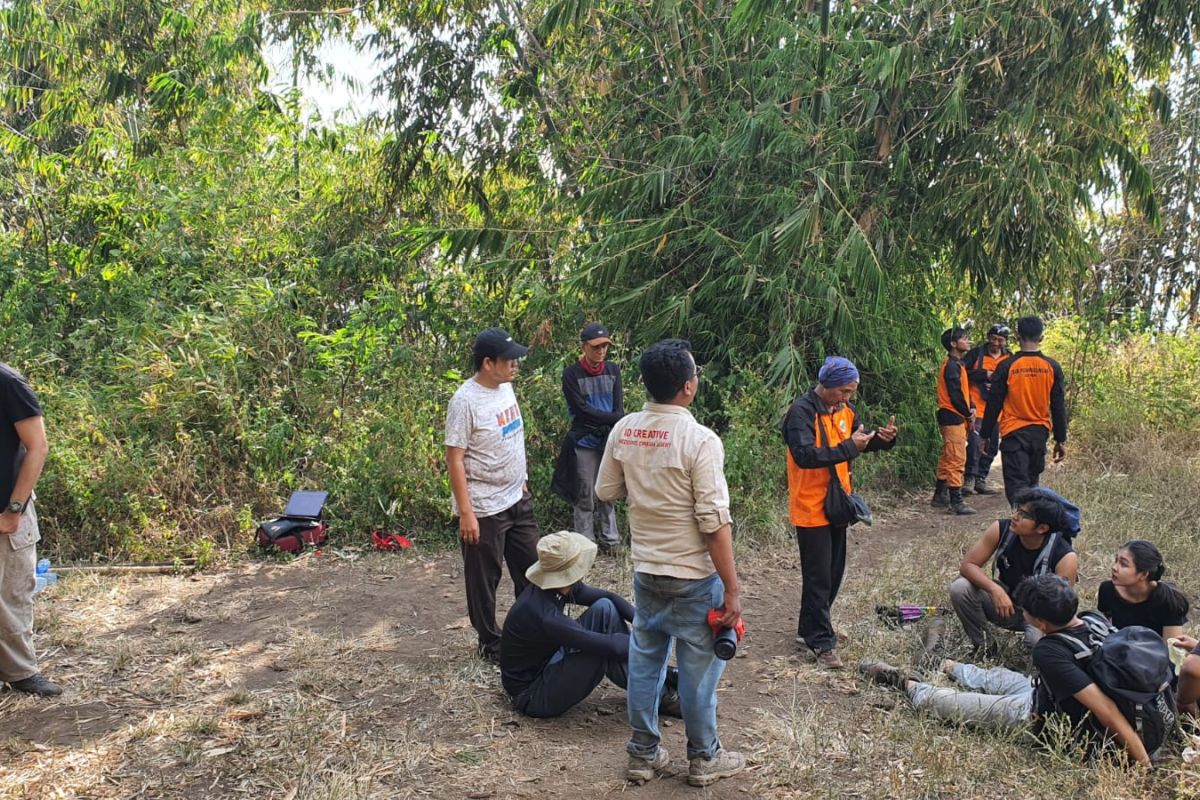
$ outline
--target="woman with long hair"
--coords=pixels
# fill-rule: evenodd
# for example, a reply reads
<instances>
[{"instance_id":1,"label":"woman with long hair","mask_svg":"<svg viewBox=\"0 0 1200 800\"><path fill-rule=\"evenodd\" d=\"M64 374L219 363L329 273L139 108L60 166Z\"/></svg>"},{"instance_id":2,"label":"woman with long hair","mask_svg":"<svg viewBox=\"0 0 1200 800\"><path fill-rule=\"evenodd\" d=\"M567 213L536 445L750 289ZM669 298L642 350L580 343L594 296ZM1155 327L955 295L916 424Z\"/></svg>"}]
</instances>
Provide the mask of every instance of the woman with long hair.
<instances>
[{"instance_id":1,"label":"woman with long hair","mask_svg":"<svg viewBox=\"0 0 1200 800\"><path fill-rule=\"evenodd\" d=\"M1111 579L1101 583L1098 593L1098 609L1118 628L1139 625L1153 629L1165 639L1179 636L1186 621L1189 608L1189 600L1174 584L1161 580L1167 568L1160 552L1151 542L1139 539L1129 541L1117 551L1111 570Z\"/></svg>"}]
</instances>

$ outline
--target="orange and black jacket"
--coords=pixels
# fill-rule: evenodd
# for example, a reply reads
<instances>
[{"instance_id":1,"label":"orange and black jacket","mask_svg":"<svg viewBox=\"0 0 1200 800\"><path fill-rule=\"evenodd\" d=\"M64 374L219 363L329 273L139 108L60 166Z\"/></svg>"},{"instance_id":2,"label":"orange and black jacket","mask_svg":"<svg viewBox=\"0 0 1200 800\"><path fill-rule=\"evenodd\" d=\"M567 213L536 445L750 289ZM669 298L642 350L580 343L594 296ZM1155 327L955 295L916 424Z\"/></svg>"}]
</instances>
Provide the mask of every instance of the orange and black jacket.
<instances>
[{"instance_id":1,"label":"orange and black jacket","mask_svg":"<svg viewBox=\"0 0 1200 800\"><path fill-rule=\"evenodd\" d=\"M829 467L833 465L846 492L851 492L850 462L860 454L851 437L858 424L854 406L842 403L830 412L814 391L810 391L795 399L783 422L782 431L788 450L789 518L794 526L804 528L824 527L830 524L824 512L824 504L831 477ZM886 442L874 436L863 452L891 449L896 441ZM821 427L820 441L816 438L818 423Z\"/></svg>"},{"instance_id":2,"label":"orange and black jacket","mask_svg":"<svg viewBox=\"0 0 1200 800\"><path fill-rule=\"evenodd\" d=\"M1052 431L1056 442L1063 443L1067 442L1067 424L1063 374L1059 363L1037 352L1020 351L999 365L992 375L992 388L980 434L985 440L990 436L999 416L1001 438L1005 437L1027 427L1040 426Z\"/></svg>"},{"instance_id":3,"label":"orange and black jacket","mask_svg":"<svg viewBox=\"0 0 1200 800\"><path fill-rule=\"evenodd\" d=\"M971 416L971 410L968 392L968 378L966 368L961 359L947 358L938 372L937 389L937 398L938 402L937 421L940 426L961 425Z\"/></svg>"},{"instance_id":4,"label":"orange and black jacket","mask_svg":"<svg viewBox=\"0 0 1200 800\"><path fill-rule=\"evenodd\" d=\"M962 359L967 368L967 372L970 385L970 396L976 412L977 419L981 420L986 413L987 399L990 394L991 382L989 374L995 371L999 364L1010 358L1013 354L1004 348L998 356L992 356L985 345L980 345L968 351Z\"/></svg>"}]
</instances>

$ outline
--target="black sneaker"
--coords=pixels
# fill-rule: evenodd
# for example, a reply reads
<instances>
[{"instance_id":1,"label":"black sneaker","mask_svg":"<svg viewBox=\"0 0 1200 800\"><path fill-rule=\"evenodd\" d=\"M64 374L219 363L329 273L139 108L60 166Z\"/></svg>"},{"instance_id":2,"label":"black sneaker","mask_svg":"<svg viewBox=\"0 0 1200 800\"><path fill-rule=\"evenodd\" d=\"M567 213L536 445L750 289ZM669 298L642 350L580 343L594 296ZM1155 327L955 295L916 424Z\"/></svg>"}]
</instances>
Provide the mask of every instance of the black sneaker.
<instances>
[{"instance_id":1,"label":"black sneaker","mask_svg":"<svg viewBox=\"0 0 1200 800\"><path fill-rule=\"evenodd\" d=\"M39 673L29 677L9 684L12 689L19 692L45 697L59 696L63 693L63 689Z\"/></svg>"}]
</instances>

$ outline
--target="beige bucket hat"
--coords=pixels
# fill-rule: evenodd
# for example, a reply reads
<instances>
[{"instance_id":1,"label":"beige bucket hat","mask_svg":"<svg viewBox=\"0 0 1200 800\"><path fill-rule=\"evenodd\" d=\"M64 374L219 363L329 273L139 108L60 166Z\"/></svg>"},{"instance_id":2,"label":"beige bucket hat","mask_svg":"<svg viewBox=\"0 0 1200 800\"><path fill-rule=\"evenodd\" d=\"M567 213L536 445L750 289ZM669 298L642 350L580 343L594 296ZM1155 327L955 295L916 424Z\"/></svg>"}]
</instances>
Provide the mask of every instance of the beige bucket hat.
<instances>
[{"instance_id":1,"label":"beige bucket hat","mask_svg":"<svg viewBox=\"0 0 1200 800\"><path fill-rule=\"evenodd\" d=\"M538 561L526 570L526 579L543 589L556 589L571 586L584 578L592 566L597 553L597 544L577 533L565 530L550 534L540 539L537 546Z\"/></svg>"}]
</instances>

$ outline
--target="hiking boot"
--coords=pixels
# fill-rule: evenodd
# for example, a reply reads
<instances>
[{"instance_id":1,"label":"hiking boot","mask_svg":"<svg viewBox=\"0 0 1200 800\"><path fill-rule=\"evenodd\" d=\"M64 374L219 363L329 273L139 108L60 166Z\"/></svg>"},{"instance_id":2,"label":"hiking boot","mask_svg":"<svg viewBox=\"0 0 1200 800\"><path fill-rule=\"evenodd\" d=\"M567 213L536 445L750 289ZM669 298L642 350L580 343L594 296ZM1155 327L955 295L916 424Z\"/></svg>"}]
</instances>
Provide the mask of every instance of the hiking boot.
<instances>
[{"instance_id":1,"label":"hiking boot","mask_svg":"<svg viewBox=\"0 0 1200 800\"><path fill-rule=\"evenodd\" d=\"M659 712L660 716L667 716L675 718L682 719L682 712L679 694L678 690L664 687L659 704Z\"/></svg>"},{"instance_id":2,"label":"hiking boot","mask_svg":"<svg viewBox=\"0 0 1200 800\"><path fill-rule=\"evenodd\" d=\"M39 673L29 677L9 684L12 689L19 692L45 697L59 696L63 693L63 689Z\"/></svg>"},{"instance_id":3,"label":"hiking boot","mask_svg":"<svg viewBox=\"0 0 1200 800\"><path fill-rule=\"evenodd\" d=\"M935 491L929 504L934 507L948 507L950 503L948 484L943 480L938 480L936 486Z\"/></svg>"},{"instance_id":4,"label":"hiking boot","mask_svg":"<svg viewBox=\"0 0 1200 800\"><path fill-rule=\"evenodd\" d=\"M653 779L657 771L663 770L669 763L670 758L666 749L660 745L657 749L653 758L648 759L629 753L626 775L626 781L638 784L643 784Z\"/></svg>"},{"instance_id":5,"label":"hiking boot","mask_svg":"<svg viewBox=\"0 0 1200 800\"><path fill-rule=\"evenodd\" d=\"M623 555L626 551L625 546L620 542L611 543L602 541L597 544L599 554L607 556L618 556Z\"/></svg>"},{"instance_id":6,"label":"hiking boot","mask_svg":"<svg viewBox=\"0 0 1200 800\"><path fill-rule=\"evenodd\" d=\"M963 493L961 488L951 488L949 491L949 506L948 513L961 516L976 514L976 510L967 505L963 500Z\"/></svg>"},{"instance_id":7,"label":"hiking boot","mask_svg":"<svg viewBox=\"0 0 1200 800\"><path fill-rule=\"evenodd\" d=\"M858 672L868 679L879 684L902 690L908 677L901 669L883 661L866 659L859 662L858 667Z\"/></svg>"},{"instance_id":8,"label":"hiking boot","mask_svg":"<svg viewBox=\"0 0 1200 800\"><path fill-rule=\"evenodd\" d=\"M831 648L818 653L816 657L816 661L819 666L825 669L832 670L839 670L844 669L844 664L836 650Z\"/></svg>"},{"instance_id":9,"label":"hiking boot","mask_svg":"<svg viewBox=\"0 0 1200 800\"><path fill-rule=\"evenodd\" d=\"M963 496L970 496L972 493L971 478L964 478L964 481L961 490Z\"/></svg>"},{"instance_id":10,"label":"hiking boot","mask_svg":"<svg viewBox=\"0 0 1200 800\"><path fill-rule=\"evenodd\" d=\"M698 787L706 787L720 779L732 776L744 770L746 765L745 757L740 753L719 748L711 759L697 758L691 759L689 763L689 772L687 781L690 785Z\"/></svg>"},{"instance_id":11,"label":"hiking boot","mask_svg":"<svg viewBox=\"0 0 1200 800\"><path fill-rule=\"evenodd\" d=\"M974 482L974 490L975 494L983 496L994 495L999 492L989 486L985 478L976 478Z\"/></svg>"}]
</instances>

